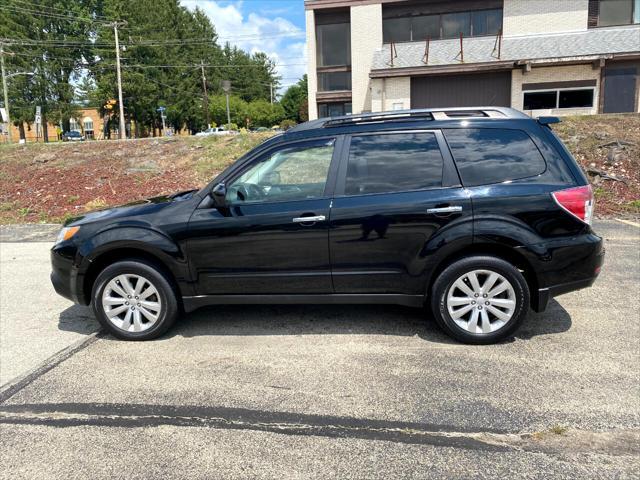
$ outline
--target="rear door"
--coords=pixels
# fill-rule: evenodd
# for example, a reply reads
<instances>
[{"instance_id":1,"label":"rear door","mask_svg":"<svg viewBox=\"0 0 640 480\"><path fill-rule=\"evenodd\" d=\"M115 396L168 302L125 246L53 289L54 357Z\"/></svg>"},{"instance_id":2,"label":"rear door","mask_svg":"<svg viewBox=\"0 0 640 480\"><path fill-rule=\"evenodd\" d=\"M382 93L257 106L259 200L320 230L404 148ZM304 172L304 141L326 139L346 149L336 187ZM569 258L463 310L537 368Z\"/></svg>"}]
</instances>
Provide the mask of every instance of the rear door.
<instances>
[{"instance_id":1,"label":"rear door","mask_svg":"<svg viewBox=\"0 0 640 480\"><path fill-rule=\"evenodd\" d=\"M340 167L331 213L329 239L333 284L336 293L372 293L420 295L424 294L426 272L432 270L438 250L447 243L446 228L453 223L467 225L469 242L472 237L472 215L471 202L461 185L441 132L423 130L354 135L345 140L345 150Z\"/></svg>"}]
</instances>

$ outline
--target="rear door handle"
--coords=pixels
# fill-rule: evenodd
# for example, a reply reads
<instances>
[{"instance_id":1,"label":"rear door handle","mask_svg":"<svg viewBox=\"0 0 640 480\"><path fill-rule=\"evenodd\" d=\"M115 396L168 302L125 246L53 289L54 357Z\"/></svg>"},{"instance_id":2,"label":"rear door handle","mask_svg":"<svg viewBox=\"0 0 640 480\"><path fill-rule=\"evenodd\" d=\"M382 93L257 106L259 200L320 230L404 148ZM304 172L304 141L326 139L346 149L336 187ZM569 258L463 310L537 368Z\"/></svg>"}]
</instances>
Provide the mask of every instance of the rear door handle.
<instances>
[{"instance_id":1,"label":"rear door handle","mask_svg":"<svg viewBox=\"0 0 640 480\"><path fill-rule=\"evenodd\" d=\"M319 215L317 216L296 217L291 220L295 223L313 223L323 221L327 218L323 215Z\"/></svg>"},{"instance_id":2,"label":"rear door handle","mask_svg":"<svg viewBox=\"0 0 640 480\"><path fill-rule=\"evenodd\" d=\"M461 212L463 208L461 207L463 206L446 206L448 207L431 208L427 210L428 215L429 214L437 214L450 213Z\"/></svg>"}]
</instances>

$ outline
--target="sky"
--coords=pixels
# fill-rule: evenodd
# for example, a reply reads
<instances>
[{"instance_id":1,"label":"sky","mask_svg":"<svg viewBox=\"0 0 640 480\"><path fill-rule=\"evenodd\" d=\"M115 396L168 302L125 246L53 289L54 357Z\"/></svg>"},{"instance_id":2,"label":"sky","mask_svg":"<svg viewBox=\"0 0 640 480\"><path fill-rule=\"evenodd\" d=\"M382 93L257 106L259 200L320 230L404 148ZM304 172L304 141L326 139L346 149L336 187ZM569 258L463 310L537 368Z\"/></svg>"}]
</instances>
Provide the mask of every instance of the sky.
<instances>
[{"instance_id":1,"label":"sky","mask_svg":"<svg viewBox=\"0 0 640 480\"><path fill-rule=\"evenodd\" d=\"M261 51L267 54L276 62L278 74L282 77L282 92L287 86L295 83L306 71L306 54L304 0L181 0L181 4L192 10L197 6L209 16L219 36L219 44L223 45L226 41L251 53Z\"/></svg>"}]
</instances>

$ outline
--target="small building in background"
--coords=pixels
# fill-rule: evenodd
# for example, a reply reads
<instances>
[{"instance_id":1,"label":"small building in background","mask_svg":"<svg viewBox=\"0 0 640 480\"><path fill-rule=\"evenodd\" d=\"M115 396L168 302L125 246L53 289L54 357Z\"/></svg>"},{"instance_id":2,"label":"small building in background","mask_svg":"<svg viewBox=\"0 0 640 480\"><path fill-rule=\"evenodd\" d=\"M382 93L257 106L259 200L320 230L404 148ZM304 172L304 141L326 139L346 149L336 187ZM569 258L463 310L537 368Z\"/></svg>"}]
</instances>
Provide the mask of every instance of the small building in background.
<instances>
[{"instance_id":1,"label":"small building in background","mask_svg":"<svg viewBox=\"0 0 640 480\"><path fill-rule=\"evenodd\" d=\"M70 118L70 130L80 132L88 140L99 139L104 139L104 119L96 108L80 108L78 112L77 118ZM44 141L42 127L38 133L35 123L23 123L24 133L24 141L30 143L40 141ZM52 142L60 140L62 133L65 133L60 126L49 122L47 126L47 135L48 141ZM20 128L12 124L11 128L13 141L17 144L20 138ZM0 136L0 143L7 142L7 136L4 130ZM7 128L6 122L2 127Z\"/></svg>"},{"instance_id":2,"label":"small building in background","mask_svg":"<svg viewBox=\"0 0 640 480\"><path fill-rule=\"evenodd\" d=\"M309 118L365 112L425 108L479 106L510 106L534 115L548 115L640 112L640 0L327 0L305 0L308 55Z\"/></svg>"}]
</instances>

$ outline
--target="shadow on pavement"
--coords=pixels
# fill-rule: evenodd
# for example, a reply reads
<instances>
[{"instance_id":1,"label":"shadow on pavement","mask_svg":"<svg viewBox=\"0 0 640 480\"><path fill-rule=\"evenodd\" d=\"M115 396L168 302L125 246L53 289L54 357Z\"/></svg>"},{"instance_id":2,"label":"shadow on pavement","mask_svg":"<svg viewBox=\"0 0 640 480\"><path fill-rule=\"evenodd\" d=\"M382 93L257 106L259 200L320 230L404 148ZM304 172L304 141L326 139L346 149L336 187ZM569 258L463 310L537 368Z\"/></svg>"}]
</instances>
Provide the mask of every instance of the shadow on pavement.
<instances>
[{"instance_id":1,"label":"shadow on pavement","mask_svg":"<svg viewBox=\"0 0 640 480\"><path fill-rule=\"evenodd\" d=\"M58 326L59 330L73 332L83 334L90 334L100 329L101 328L99 324L95 319L92 311L90 307L79 305L74 305L64 310L59 316L59 321Z\"/></svg>"},{"instance_id":2,"label":"shadow on pavement","mask_svg":"<svg viewBox=\"0 0 640 480\"><path fill-rule=\"evenodd\" d=\"M301 335L342 334L416 336L426 341L450 344L457 343L442 333L426 310L389 305L223 305L212 307L207 307L183 316L163 338L182 337L236 335ZM538 335L561 333L570 329L572 322L568 313L556 300L551 300L546 312L542 314L531 313L516 333L515 337L504 341L511 342L517 339L530 339ZM60 313L59 329L88 334L100 329L89 307L75 305Z\"/></svg>"}]
</instances>

